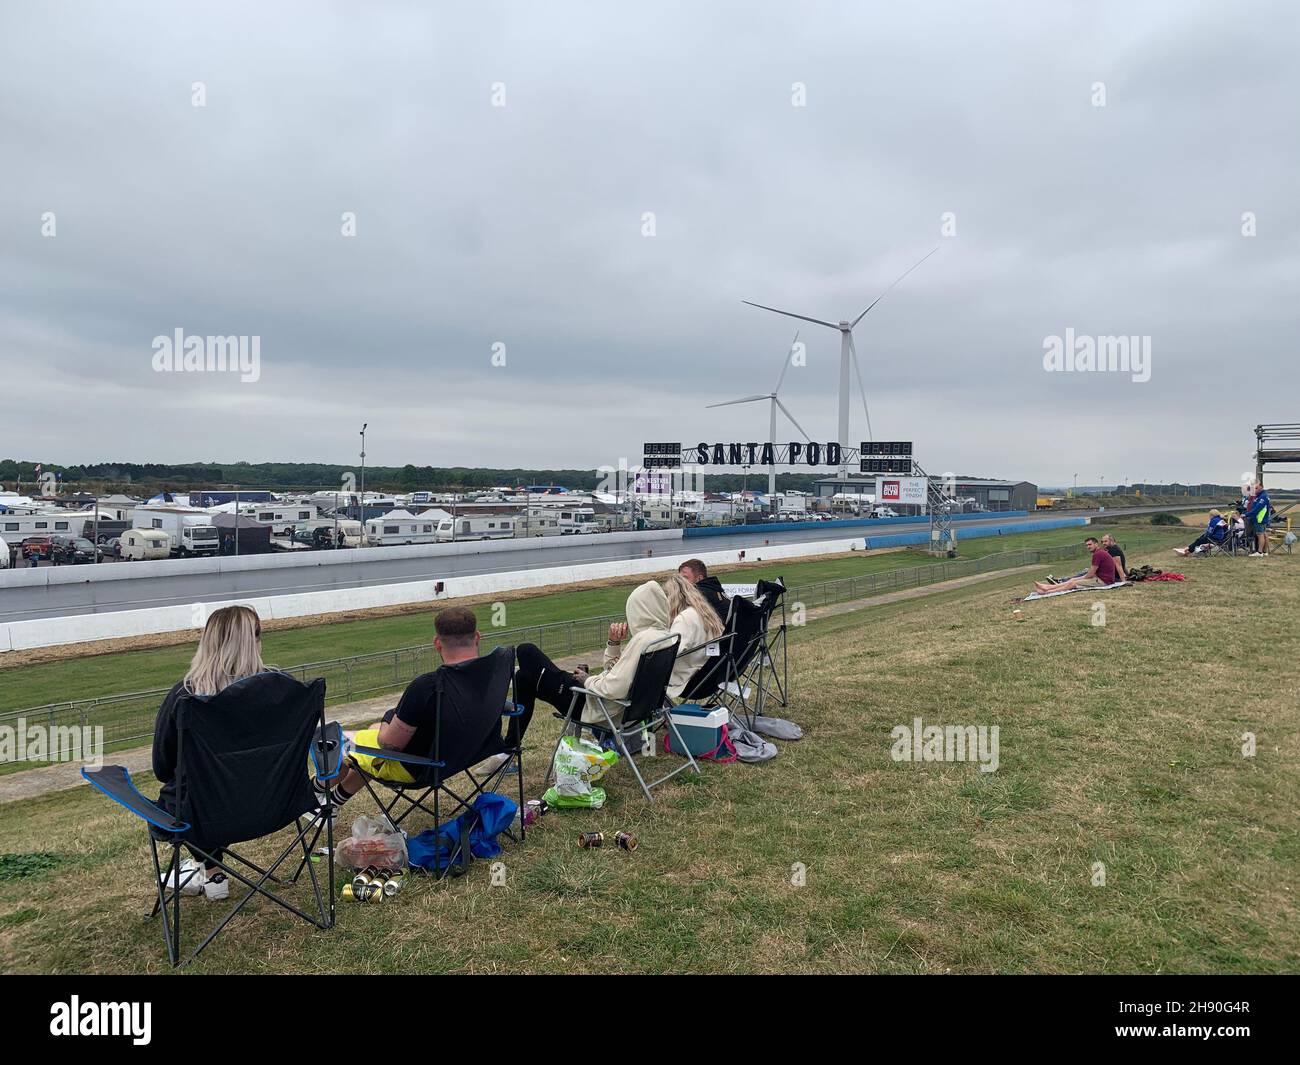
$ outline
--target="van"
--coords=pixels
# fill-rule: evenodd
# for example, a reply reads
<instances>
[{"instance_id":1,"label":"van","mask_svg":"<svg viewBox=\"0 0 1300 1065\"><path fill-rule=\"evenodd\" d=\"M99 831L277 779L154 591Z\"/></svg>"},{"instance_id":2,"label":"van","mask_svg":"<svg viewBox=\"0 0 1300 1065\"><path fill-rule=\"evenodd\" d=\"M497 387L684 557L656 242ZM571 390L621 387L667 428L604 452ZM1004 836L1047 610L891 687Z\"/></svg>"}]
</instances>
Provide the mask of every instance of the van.
<instances>
[{"instance_id":1,"label":"van","mask_svg":"<svg viewBox=\"0 0 1300 1065\"><path fill-rule=\"evenodd\" d=\"M167 559L171 552L171 540L168 534L159 530L134 528L123 534L120 540L121 559L125 561Z\"/></svg>"}]
</instances>

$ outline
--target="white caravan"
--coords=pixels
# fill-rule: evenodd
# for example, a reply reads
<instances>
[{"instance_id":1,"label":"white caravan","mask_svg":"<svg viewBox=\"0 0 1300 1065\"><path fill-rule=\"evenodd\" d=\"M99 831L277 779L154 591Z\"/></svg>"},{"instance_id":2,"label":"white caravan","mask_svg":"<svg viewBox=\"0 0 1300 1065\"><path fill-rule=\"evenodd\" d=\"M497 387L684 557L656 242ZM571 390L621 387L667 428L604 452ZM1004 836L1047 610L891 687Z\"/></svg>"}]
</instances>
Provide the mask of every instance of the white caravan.
<instances>
[{"instance_id":1,"label":"white caravan","mask_svg":"<svg viewBox=\"0 0 1300 1065\"><path fill-rule=\"evenodd\" d=\"M518 518L513 515L490 515L460 516L445 518L437 525L437 537L439 541L512 538L518 525Z\"/></svg>"},{"instance_id":2,"label":"white caravan","mask_svg":"<svg viewBox=\"0 0 1300 1065\"><path fill-rule=\"evenodd\" d=\"M440 521L451 519L443 511L431 510L419 515L414 515L404 510L394 510L380 517L369 519L365 524L367 544L378 546L405 545L437 542L440 538L438 531Z\"/></svg>"},{"instance_id":3,"label":"white caravan","mask_svg":"<svg viewBox=\"0 0 1300 1065\"><path fill-rule=\"evenodd\" d=\"M167 559L171 552L171 541L167 533L157 529L134 528L126 531L120 539L120 557L123 561Z\"/></svg>"}]
</instances>

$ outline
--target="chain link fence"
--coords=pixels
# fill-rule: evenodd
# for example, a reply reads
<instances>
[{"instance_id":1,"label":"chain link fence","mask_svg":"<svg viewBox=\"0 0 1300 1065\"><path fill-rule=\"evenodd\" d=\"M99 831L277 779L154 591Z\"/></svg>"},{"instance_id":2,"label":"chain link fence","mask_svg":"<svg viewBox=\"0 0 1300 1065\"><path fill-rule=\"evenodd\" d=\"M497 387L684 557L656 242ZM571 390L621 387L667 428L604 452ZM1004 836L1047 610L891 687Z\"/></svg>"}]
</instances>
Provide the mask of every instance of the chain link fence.
<instances>
[{"instance_id":1,"label":"chain link fence","mask_svg":"<svg viewBox=\"0 0 1300 1065\"><path fill-rule=\"evenodd\" d=\"M948 561L790 587L786 603L801 603L808 610L971 575L1084 556L1077 545L992 554L979 559ZM56 703L0 714L0 729L43 727L48 738L65 729L102 727L105 752L151 740L156 713L169 688L158 688L140 692ZM327 684L327 704L334 705L401 690L415 677L438 668L439 660L431 644L425 644L281 668L302 680L324 677ZM487 645L533 643L552 658L562 658L603 648L610 622L623 620L619 614L511 629L489 630L483 635ZM0 770L16 760L18 745L10 744L0 762Z\"/></svg>"}]
</instances>

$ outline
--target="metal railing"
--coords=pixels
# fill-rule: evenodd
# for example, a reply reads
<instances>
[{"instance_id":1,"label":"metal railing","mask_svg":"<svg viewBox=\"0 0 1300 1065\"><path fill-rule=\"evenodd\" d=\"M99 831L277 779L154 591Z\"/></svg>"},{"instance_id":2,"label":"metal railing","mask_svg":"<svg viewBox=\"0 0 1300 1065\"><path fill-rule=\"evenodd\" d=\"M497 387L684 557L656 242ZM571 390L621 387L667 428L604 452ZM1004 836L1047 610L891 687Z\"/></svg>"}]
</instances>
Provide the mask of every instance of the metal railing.
<instances>
[{"instance_id":1,"label":"metal railing","mask_svg":"<svg viewBox=\"0 0 1300 1065\"><path fill-rule=\"evenodd\" d=\"M799 603L809 610L908 588L921 587L964 576L1068 558L1084 559L1077 545L992 554L974 560L953 560L789 587L786 603ZM156 688L145 691L54 703L23 710L0 712L0 728L42 726L53 736L56 729L102 727L105 751L152 738L156 712L170 688ZM304 681L318 677L326 678L328 706L402 690L415 677L435 669L440 664L431 644L418 645L280 668ZM610 622L622 619L622 615L607 615L512 629L490 630L484 634L488 645L534 643L551 658L562 658L602 648ZM0 758L0 767L14 757ZM16 753L17 745L6 745Z\"/></svg>"}]
</instances>

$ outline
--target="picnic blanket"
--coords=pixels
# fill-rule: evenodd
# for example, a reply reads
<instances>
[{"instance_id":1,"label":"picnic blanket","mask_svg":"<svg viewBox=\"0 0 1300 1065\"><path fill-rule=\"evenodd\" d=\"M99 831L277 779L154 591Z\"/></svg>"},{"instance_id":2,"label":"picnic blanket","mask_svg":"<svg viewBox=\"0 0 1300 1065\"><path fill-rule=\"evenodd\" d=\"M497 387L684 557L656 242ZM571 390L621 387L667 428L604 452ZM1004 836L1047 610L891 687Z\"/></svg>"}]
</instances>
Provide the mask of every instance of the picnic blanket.
<instances>
[{"instance_id":1,"label":"picnic blanket","mask_svg":"<svg viewBox=\"0 0 1300 1065\"><path fill-rule=\"evenodd\" d=\"M1109 585L1090 587L1065 589L1043 593L1034 592L1015 601L1019 602L1030 601L1069 594L1084 591L1105 591L1127 586L1131 586L1133 582L1127 581L1122 581Z\"/></svg>"}]
</instances>

